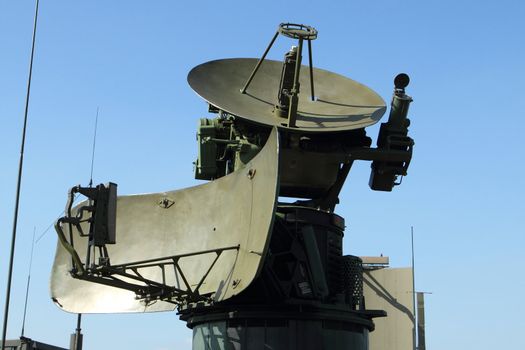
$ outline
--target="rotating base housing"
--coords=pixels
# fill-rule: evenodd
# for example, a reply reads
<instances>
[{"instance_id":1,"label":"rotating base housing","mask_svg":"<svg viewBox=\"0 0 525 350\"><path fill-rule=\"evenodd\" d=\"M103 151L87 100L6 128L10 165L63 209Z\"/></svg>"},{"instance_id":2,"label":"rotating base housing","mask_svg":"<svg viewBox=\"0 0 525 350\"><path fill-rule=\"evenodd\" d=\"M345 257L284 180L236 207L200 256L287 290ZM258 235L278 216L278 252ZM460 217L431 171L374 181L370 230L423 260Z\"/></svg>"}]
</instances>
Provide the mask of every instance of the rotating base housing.
<instances>
[{"instance_id":1,"label":"rotating base housing","mask_svg":"<svg viewBox=\"0 0 525 350\"><path fill-rule=\"evenodd\" d=\"M366 310L362 292L362 280L361 259L351 256L342 256L342 243L344 220L335 214L295 205L282 205L278 207L273 227L269 250L261 273L248 288L232 298L211 305L203 303L192 304L179 308L180 317L193 331L193 350L257 349L356 350L368 350L368 333L375 328L371 318L385 315L383 311Z\"/></svg>"},{"instance_id":2,"label":"rotating base housing","mask_svg":"<svg viewBox=\"0 0 525 350\"><path fill-rule=\"evenodd\" d=\"M267 350L364 350L368 349L368 333L373 327L372 321L354 312L346 312L341 310L311 307L303 305L273 307L257 306L238 308L233 311L217 309L208 309L201 313L196 313L186 319L188 327L193 328L193 350L211 349L216 350Z\"/></svg>"}]
</instances>

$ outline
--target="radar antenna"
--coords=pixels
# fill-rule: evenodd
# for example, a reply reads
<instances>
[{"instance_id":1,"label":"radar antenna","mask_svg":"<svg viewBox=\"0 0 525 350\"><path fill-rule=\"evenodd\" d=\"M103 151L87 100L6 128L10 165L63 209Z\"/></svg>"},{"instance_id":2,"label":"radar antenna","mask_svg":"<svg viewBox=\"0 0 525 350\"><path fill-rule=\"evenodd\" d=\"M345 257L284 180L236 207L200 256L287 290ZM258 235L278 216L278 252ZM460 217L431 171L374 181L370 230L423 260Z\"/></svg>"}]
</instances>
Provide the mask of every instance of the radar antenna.
<instances>
[{"instance_id":1,"label":"radar antenna","mask_svg":"<svg viewBox=\"0 0 525 350\"><path fill-rule=\"evenodd\" d=\"M388 121L382 123L375 148L365 128L377 122L386 111L386 104L379 95L364 85L341 75L313 67L311 43L318 36L315 28L286 22L280 25L261 58L238 58L214 60L194 67L188 75L188 83L209 105L208 111L217 116L200 120L197 133L198 157L195 163L195 178L210 182L182 190L116 197L116 184L99 185L95 188L76 186L71 189L65 217L58 219L55 227L60 241L56 254L51 285L52 297L59 307L71 312L95 313L171 311L177 308L180 316L194 332L194 350L212 342L214 350L227 343L240 349L271 347L286 349L367 349L368 333L374 329L372 318L386 316L385 311L365 308L363 262L359 257L342 254L345 220L333 212L354 160L372 161L369 186L374 190L391 191L407 173L414 143L408 135L408 107L412 100L404 91L410 80L405 73L394 78L394 89ZM299 41L284 56L283 62L267 60L266 56L279 35ZM308 42L309 60L308 74L300 74L304 40ZM89 199L73 207L74 193L84 194ZM311 87L306 93L300 89L301 85Z\"/></svg>"}]
</instances>

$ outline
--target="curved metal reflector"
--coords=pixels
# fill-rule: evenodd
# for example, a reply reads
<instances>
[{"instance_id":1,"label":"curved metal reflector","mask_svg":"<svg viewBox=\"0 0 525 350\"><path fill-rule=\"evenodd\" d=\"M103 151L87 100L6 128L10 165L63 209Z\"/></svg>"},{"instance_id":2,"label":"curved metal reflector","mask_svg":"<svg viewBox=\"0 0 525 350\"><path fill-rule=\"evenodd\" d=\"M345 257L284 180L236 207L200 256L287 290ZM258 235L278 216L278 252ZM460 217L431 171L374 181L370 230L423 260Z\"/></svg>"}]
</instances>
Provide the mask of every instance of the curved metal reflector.
<instances>
[{"instance_id":1,"label":"curved metal reflector","mask_svg":"<svg viewBox=\"0 0 525 350\"><path fill-rule=\"evenodd\" d=\"M263 125L276 126L282 129L291 129L283 125L288 119L277 117L273 112L277 99L282 69L282 62L269 60L263 62L245 94L240 91L257 63L257 59L243 58L236 58L211 61L195 67L191 70L188 76L188 81L193 90L205 100L220 109L237 116ZM300 75L300 89L297 121L296 126L290 130L306 132L333 132L357 129L367 127L379 121L386 109L384 100L372 90L364 85L343 76L322 69L314 68L313 73L315 85L316 100L311 102L310 79L307 66L302 66L303 74Z\"/></svg>"},{"instance_id":2,"label":"curved metal reflector","mask_svg":"<svg viewBox=\"0 0 525 350\"><path fill-rule=\"evenodd\" d=\"M219 179L199 186L169 192L126 196L119 196L117 200L117 223L116 244L107 246L112 267L134 262L238 246L234 249L223 250L199 289L200 294L211 293L215 301L225 300L241 292L252 282L261 269L269 242L278 193L278 131L274 128L266 144L259 154L243 168ZM160 300L148 303L136 299L135 292L72 278L70 272L72 264L70 255L59 242L51 275L51 296L57 305L65 311L76 313L103 313L146 312L175 310L176 304ZM165 281L167 285L183 287L185 278L191 287L197 286L217 256L217 252L181 257L178 262L184 277L174 269L162 271L158 265L139 270L142 276L152 280ZM73 233L75 249L84 260L87 247L87 238L79 236L75 229ZM66 226L65 235L70 237Z\"/></svg>"}]
</instances>

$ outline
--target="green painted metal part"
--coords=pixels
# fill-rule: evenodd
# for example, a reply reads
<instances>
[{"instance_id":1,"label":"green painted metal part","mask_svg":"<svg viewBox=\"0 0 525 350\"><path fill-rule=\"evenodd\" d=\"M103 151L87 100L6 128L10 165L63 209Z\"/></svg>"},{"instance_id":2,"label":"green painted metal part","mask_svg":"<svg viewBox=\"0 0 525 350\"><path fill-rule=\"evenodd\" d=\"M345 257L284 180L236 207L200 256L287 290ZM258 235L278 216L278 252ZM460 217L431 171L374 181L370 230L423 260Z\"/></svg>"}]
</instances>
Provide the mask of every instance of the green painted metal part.
<instances>
[{"instance_id":1,"label":"green painted metal part","mask_svg":"<svg viewBox=\"0 0 525 350\"><path fill-rule=\"evenodd\" d=\"M257 140L250 140L237 129L233 117L222 117L212 119L201 119L197 130L198 157L195 163L195 178L202 180L214 180L227 174L242 168L258 154L262 147L261 135L258 135ZM265 130L263 139L268 136L269 132Z\"/></svg>"},{"instance_id":2,"label":"green painted metal part","mask_svg":"<svg viewBox=\"0 0 525 350\"><path fill-rule=\"evenodd\" d=\"M178 263L191 286L197 286L217 254L214 250L238 245L238 249L224 250L200 287L200 294L210 293L215 301L225 300L241 292L248 287L261 270L270 239L278 194L279 144L278 130L274 128L262 151L241 169L219 179L199 186L168 192L117 197L116 245L106 246L112 266L136 262L212 250L206 254L192 255L181 258ZM72 278L70 272L72 268L71 254L58 242L51 278L51 295L56 304L65 311L76 313L100 313L145 312L174 310L176 305L168 301L158 300L147 301L136 299L132 291L79 279ZM142 276L151 280L164 281L167 286L183 286L180 273L161 270L157 264L139 271ZM73 229L74 247L81 257L87 248L87 237L81 237ZM63 228L65 238L70 236L69 228L67 224ZM87 224L82 228L87 232Z\"/></svg>"},{"instance_id":3,"label":"green painted metal part","mask_svg":"<svg viewBox=\"0 0 525 350\"><path fill-rule=\"evenodd\" d=\"M312 275L312 277L315 293L319 297L323 297L328 296L329 292L324 270L320 255L319 248L316 241L315 233L311 225L305 225L301 231L305 249L308 259Z\"/></svg>"},{"instance_id":4,"label":"green painted metal part","mask_svg":"<svg viewBox=\"0 0 525 350\"><path fill-rule=\"evenodd\" d=\"M216 126L211 119L201 119L199 124L197 133L198 153L198 158L195 164L195 179L210 180L216 178L218 170L216 159L217 151L217 144L208 140L216 138Z\"/></svg>"}]
</instances>

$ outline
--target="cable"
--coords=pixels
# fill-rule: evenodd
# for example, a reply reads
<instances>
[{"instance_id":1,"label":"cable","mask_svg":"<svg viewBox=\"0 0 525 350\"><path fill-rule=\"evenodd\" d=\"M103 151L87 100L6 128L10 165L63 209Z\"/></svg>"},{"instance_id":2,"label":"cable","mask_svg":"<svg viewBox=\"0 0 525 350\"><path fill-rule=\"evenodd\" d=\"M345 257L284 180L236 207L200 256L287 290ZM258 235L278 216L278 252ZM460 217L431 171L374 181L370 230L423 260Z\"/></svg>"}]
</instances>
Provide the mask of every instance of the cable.
<instances>
[{"instance_id":1,"label":"cable","mask_svg":"<svg viewBox=\"0 0 525 350\"><path fill-rule=\"evenodd\" d=\"M61 217L62 217L65 212L65 210L63 210L49 225L38 237L35 242L36 243L38 243L43 237L54 225L57 220ZM73 202L78 198L79 194L77 193L74 198L73 201Z\"/></svg>"}]
</instances>

